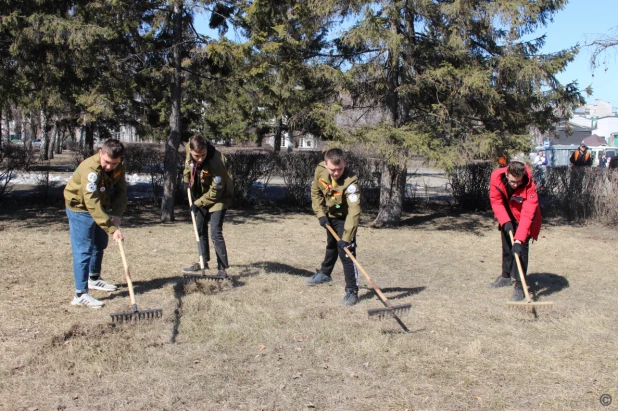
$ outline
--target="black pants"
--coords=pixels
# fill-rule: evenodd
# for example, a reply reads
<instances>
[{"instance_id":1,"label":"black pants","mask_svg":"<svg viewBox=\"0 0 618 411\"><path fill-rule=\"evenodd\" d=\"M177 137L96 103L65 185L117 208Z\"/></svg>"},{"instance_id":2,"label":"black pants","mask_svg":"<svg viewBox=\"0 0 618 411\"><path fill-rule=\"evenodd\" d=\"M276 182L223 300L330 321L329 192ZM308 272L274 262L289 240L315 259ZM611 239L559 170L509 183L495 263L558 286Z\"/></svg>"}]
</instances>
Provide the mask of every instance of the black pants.
<instances>
[{"instance_id":1,"label":"black pants","mask_svg":"<svg viewBox=\"0 0 618 411\"><path fill-rule=\"evenodd\" d=\"M346 289L358 290L358 272L356 267L352 260L349 258L345 251L337 246L337 242L328 229L327 232L327 243L324 261L322 262L321 271L325 274L330 276L334 268L338 255L342 263L346 285ZM343 236L345 220L339 219L329 218L331 226L340 238ZM355 258L356 256L356 247L347 249L352 253ZM355 246L356 244L356 240L355 237L352 241Z\"/></svg>"},{"instance_id":2,"label":"black pants","mask_svg":"<svg viewBox=\"0 0 618 411\"><path fill-rule=\"evenodd\" d=\"M210 252L208 238L208 224L210 221L211 229L211 237L214 247L217 259L218 269L226 269L229 267L225 241L223 237L222 230L226 210L216 211L211 213L205 208L200 207L196 216L196 222L201 249L206 262L210 261Z\"/></svg>"},{"instance_id":3,"label":"black pants","mask_svg":"<svg viewBox=\"0 0 618 411\"><path fill-rule=\"evenodd\" d=\"M512 278L519 281L520 277L516 261L511 251L511 242L509 233L501 229L502 245L502 272L503 270L502 276L506 277L508 274ZM523 273L526 277L528 264L529 246L529 238L521 244L523 249L519 255Z\"/></svg>"}]
</instances>

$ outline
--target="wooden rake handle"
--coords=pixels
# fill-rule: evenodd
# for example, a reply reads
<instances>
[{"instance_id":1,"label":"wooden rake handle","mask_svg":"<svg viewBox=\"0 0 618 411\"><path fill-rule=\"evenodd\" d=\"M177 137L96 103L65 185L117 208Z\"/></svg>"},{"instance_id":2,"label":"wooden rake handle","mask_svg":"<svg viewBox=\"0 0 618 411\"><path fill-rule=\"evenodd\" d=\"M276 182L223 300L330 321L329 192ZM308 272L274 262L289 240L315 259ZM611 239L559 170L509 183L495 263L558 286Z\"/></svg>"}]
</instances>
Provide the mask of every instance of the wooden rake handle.
<instances>
[{"instance_id":1,"label":"wooden rake handle","mask_svg":"<svg viewBox=\"0 0 618 411\"><path fill-rule=\"evenodd\" d=\"M354 263L363 274L369 283L376 292L379 297L382 301L387 307L392 308L391 304L387 298L382 292L375 282L371 278L347 247L343 247L344 250L348 256ZM333 237L338 241L341 241L337 234L331 226L327 223L326 227L330 232Z\"/></svg>"},{"instance_id":2,"label":"wooden rake handle","mask_svg":"<svg viewBox=\"0 0 618 411\"><path fill-rule=\"evenodd\" d=\"M202 271L202 274L204 274L205 264L201 245L200 244L199 234L196 221L196 218L193 212L190 211L193 226L197 244L200 262L200 267ZM193 204L191 190L192 189L188 188L187 192L189 204L191 207Z\"/></svg>"},{"instance_id":3,"label":"wooden rake handle","mask_svg":"<svg viewBox=\"0 0 618 411\"><path fill-rule=\"evenodd\" d=\"M118 243L119 248L125 273L127 283L129 291L131 303L135 312L136 310L136 302L133 287L133 285L130 274L126 258L123 245L123 240L119 240Z\"/></svg>"},{"instance_id":4,"label":"wooden rake handle","mask_svg":"<svg viewBox=\"0 0 618 411\"><path fill-rule=\"evenodd\" d=\"M528 303L532 302L531 298L529 294L527 285L524 273L522 268L520 259L519 255L515 253L514 255L518 269L519 274L525 296ZM514 239L513 234L511 230L509 230L509 234L511 241L511 246L514 245Z\"/></svg>"}]
</instances>

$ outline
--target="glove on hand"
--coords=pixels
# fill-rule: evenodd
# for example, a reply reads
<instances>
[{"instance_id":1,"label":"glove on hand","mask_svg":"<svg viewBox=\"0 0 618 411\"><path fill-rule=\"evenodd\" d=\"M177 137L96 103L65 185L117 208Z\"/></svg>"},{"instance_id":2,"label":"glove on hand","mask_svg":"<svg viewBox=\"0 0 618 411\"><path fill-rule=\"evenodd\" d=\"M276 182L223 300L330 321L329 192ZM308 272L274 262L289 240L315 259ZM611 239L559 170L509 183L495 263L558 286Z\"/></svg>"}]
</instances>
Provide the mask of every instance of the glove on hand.
<instances>
[{"instance_id":1,"label":"glove on hand","mask_svg":"<svg viewBox=\"0 0 618 411\"><path fill-rule=\"evenodd\" d=\"M503 228L504 232L508 234L509 231L513 232L513 236L515 234L513 224L509 221L503 225Z\"/></svg>"},{"instance_id":2,"label":"glove on hand","mask_svg":"<svg viewBox=\"0 0 618 411\"><path fill-rule=\"evenodd\" d=\"M346 247L349 249L355 248L353 243L348 243L342 240L339 240L337 243L338 247L342 249L345 247Z\"/></svg>"},{"instance_id":3,"label":"glove on hand","mask_svg":"<svg viewBox=\"0 0 618 411\"><path fill-rule=\"evenodd\" d=\"M516 255L514 254L520 255L522 251L522 244L520 243L514 243L511 249L512 254Z\"/></svg>"},{"instance_id":4,"label":"glove on hand","mask_svg":"<svg viewBox=\"0 0 618 411\"><path fill-rule=\"evenodd\" d=\"M195 215L197 215L199 208L199 207L194 204L196 203L193 203L190 208L191 212Z\"/></svg>"},{"instance_id":5,"label":"glove on hand","mask_svg":"<svg viewBox=\"0 0 618 411\"><path fill-rule=\"evenodd\" d=\"M319 217L319 224L324 228L326 228L326 225L329 225L329 221L327 217L325 216L321 216L323 217Z\"/></svg>"}]
</instances>

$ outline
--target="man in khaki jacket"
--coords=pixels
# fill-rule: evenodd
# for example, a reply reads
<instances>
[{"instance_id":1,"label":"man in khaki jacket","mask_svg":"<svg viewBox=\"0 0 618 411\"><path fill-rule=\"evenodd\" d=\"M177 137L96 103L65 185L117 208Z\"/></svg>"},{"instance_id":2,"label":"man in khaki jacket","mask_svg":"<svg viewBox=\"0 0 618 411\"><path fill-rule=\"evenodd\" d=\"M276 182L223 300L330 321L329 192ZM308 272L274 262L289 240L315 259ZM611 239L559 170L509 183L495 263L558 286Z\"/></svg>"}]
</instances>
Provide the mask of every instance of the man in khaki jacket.
<instances>
[{"instance_id":1,"label":"man in khaki jacket","mask_svg":"<svg viewBox=\"0 0 618 411\"><path fill-rule=\"evenodd\" d=\"M185 188L191 188L191 193L193 200L191 211L195 217L202 253L206 262L210 261L210 252L208 240L208 221L211 226L211 238L214 246L217 259L218 271L217 275L223 278L227 277L226 269L229 267L225 241L222 234L222 227L227 209L231 206L233 195L233 181L228 171L226 158L208 141L202 136L198 134L190 138L186 146L186 159L184 173L183 172ZM201 269L199 263L195 263L191 266L183 269L182 272L186 274L198 273Z\"/></svg>"},{"instance_id":2,"label":"man in khaki jacket","mask_svg":"<svg viewBox=\"0 0 618 411\"><path fill-rule=\"evenodd\" d=\"M341 303L350 306L355 305L358 301L358 272L356 266L342 248L347 247L355 257L356 243L355 235L359 224L361 211L360 202L360 195L357 176L349 169L347 169L343 151L335 148L327 151L324 156L325 161L319 163L316 169L311 190L312 206L322 228L329 224L341 239L338 243L329 231L327 231L327 243L325 257L320 268L312 278L306 281L308 285L318 285L332 281L331 275L338 256L342 262L346 284L345 288L346 294Z\"/></svg>"},{"instance_id":3,"label":"man in khaki jacket","mask_svg":"<svg viewBox=\"0 0 618 411\"><path fill-rule=\"evenodd\" d=\"M115 139L109 139L102 146L97 153L83 161L78 167L64 189L66 212L68 217L73 258L73 270L76 293L71 304L93 308L101 308L104 304L90 295L88 291L93 289L111 292L117 289L115 285L107 283L101 276L101 268L104 251L108 244L108 233L116 243L124 239L120 230L121 218L126 208L127 202L124 159L124 147L121 142Z\"/></svg>"}]
</instances>

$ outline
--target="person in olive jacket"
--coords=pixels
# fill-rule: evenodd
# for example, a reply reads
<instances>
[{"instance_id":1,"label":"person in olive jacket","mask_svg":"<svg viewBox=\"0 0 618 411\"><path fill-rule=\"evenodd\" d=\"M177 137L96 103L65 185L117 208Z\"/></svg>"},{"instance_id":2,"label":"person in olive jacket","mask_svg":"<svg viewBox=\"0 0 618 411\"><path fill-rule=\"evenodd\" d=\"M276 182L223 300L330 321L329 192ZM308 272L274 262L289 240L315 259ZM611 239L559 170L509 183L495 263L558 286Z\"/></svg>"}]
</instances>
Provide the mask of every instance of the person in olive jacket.
<instances>
[{"instance_id":1,"label":"person in olive jacket","mask_svg":"<svg viewBox=\"0 0 618 411\"><path fill-rule=\"evenodd\" d=\"M210 252L208 240L208 221L211 226L211 237L216 254L218 269L217 275L223 278L227 277L226 271L229 266L225 242L222 232L223 224L227 209L231 206L233 195L233 181L229 173L225 156L221 153L208 141L202 136L198 134L190 138L186 146L186 155L185 168L183 173L185 188L190 188L193 201L191 211L195 217L203 255L206 263L210 260ZM189 274L201 271L200 263L195 263L191 266L183 269L183 273Z\"/></svg>"},{"instance_id":2,"label":"person in olive jacket","mask_svg":"<svg viewBox=\"0 0 618 411\"><path fill-rule=\"evenodd\" d=\"M71 304L93 308L101 308L104 304L90 295L88 291L93 289L111 292L117 289L115 285L107 283L101 276L101 270L103 255L108 243L108 233L116 243L124 239L120 229L122 215L126 209L127 201L123 144L115 139L108 139L102 146L97 153L83 161L77 168L64 189L64 196L69 225L73 262L73 270L76 293Z\"/></svg>"},{"instance_id":3,"label":"person in olive jacket","mask_svg":"<svg viewBox=\"0 0 618 411\"><path fill-rule=\"evenodd\" d=\"M542 222L538 197L530 169L520 161L515 160L510 162L506 168L499 168L492 173L490 180L490 203L495 217L498 221L502 240L502 274L488 286L494 288L513 284L514 288L511 301L519 301L524 299L524 293L517 266L514 259L514 254L519 255L524 277L527 273L530 239L538 239ZM513 233L514 241L511 245L509 232Z\"/></svg>"},{"instance_id":4,"label":"person in olive jacket","mask_svg":"<svg viewBox=\"0 0 618 411\"><path fill-rule=\"evenodd\" d=\"M356 266L342 248L346 247L356 257L356 234L358 227L361 213L360 196L357 177L346 165L343 151L336 147L325 152L324 161L319 163L315 171L313 183L311 189L312 207L322 227L331 226L340 238L338 243L328 230L325 256L320 269L306 283L310 285L317 285L332 282L331 275L338 257L338 255L342 263L344 272L346 294L341 303L350 306L355 305L358 301L358 272Z\"/></svg>"}]
</instances>

